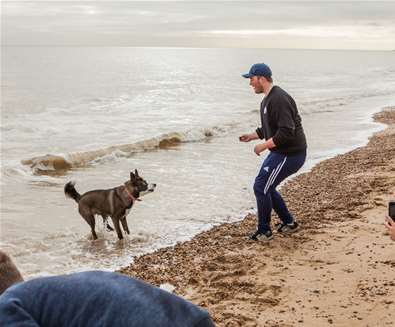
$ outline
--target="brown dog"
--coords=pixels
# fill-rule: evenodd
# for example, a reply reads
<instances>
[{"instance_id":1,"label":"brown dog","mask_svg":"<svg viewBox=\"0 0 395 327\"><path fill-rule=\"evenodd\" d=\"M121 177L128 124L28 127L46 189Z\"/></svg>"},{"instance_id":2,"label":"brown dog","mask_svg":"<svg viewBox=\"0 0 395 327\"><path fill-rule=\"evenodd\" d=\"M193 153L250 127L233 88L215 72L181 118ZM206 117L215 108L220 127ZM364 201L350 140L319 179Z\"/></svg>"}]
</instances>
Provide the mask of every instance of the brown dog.
<instances>
[{"instance_id":1,"label":"brown dog","mask_svg":"<svg viewBox=\"0 0 395 327\"><path fill-rule=\"evenodd\" d=\"M101 215L104 221L111 217L119 239L124 238L120 226L120 221L125 232L130 235L130 232L127 223L126 217L135 201L140 201L139 197L144 194L154 191L156 184L149 184L142 178L138 174L136 169L134 174L130 171L130 180L126 181L123 185L111 189L101 190L93 190L80 195L76 190L73 182L68 182L64 188L65 195L75 200L78 204L79 213L86 221L90 225L93 239L97 239L95 228L95 215ZM111 228L107 225L110 230Z\"/></svg>"}]
</instances>

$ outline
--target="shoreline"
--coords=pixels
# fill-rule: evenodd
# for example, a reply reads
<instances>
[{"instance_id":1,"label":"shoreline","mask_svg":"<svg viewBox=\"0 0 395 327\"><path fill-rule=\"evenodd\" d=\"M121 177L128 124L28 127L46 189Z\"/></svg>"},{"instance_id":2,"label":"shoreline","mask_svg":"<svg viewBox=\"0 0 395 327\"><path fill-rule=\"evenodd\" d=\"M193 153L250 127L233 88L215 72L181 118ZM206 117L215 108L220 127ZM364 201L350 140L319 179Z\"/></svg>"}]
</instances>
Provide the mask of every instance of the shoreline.
<instances>
[{"instance_id":1,"label":"shoreline","mask_svg":"<svg viewBox=\"0 0 395 327\"><path fill-rule=\"evenodd\" d=\"M291 236L275 235L274 240L266 244L249 241L246 236L256 228L256 217L250 213L240 222L222 224L197 235L191 240L138 257L132 264L118 271L142 279L155 285L172 284L176 293L207 309L211 314L218 326L276 326L313 325L360 326L374 326L378 319L390 326L395 320L389 312L394 311L395 284L389 270L395 266L395 245L383 234L384 228L382 224L386 210L386 201L395 196L395 107L390 107L374 115L375 121L387 124L387 128L374 134L366 145L318 163L307 172L298 175L284 184L281 190L291 210L302 226L301 230ZM376 300L381 302L378 310ZM274 214L273 221L278 221Z\"/></svg>"}]
</instances>

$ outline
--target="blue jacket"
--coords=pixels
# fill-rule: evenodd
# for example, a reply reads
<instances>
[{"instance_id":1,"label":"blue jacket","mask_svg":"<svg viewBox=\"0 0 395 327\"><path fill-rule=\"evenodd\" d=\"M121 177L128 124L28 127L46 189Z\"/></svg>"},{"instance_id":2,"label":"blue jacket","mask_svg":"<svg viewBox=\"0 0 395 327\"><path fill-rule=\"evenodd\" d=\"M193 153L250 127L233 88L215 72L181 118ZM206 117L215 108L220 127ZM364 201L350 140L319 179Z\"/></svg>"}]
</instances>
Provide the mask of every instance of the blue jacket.
<instances>
[{"instance_id":1,"label":"blue jacket","mask_svg":"<svg viewBox=\"0 0 395 327\"><path fill-rule=\"evenodd\" d=\"M214 326L207 312L182 298L141 281L133 279L121 274L101 271L91 271L67 275L39 278L17 284L6 290L0 297L0 325L4 327L8 326L17 327L71 327L75 326L84 327L112 326L145 327L152 326L159 327L210 327Z\"/></svg>"}]
</instances>

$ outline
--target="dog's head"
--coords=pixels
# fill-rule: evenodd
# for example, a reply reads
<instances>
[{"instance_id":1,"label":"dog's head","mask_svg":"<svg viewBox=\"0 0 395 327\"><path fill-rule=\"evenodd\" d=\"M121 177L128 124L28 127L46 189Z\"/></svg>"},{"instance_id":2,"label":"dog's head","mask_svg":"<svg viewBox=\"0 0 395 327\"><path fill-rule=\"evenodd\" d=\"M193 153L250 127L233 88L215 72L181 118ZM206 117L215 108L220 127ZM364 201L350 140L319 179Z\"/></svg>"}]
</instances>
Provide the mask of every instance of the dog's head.
<instances>
[{"instance_id":1,"label":"dog's head","mask_svg":"<svg viewBox=\"0 0 395 327\"><path fill-rule=\"evenodd\" d=\"M124 184L127 185L125 186L132 188L134 193L138 196L142 196L148 193L154 192L155 188L156 188L156 184L148 184L143 178L139 176L137 169L136 169L134 173L130 171L130 180Z\"/></svg>"}]
</instances>

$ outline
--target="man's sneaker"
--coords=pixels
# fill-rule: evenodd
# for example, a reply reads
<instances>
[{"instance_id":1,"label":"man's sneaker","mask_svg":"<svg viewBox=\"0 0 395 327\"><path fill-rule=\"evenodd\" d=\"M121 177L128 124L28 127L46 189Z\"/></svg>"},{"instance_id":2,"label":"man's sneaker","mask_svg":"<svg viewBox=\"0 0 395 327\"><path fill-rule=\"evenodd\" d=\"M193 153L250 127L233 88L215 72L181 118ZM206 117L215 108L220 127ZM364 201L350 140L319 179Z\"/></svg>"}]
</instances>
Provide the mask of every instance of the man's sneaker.
<instances>
[{"instance_id":1,"label":"man's sneaker","mask_svg":"<svg viewBox=\"0 0 395 327\"><path fill-rule=\"evenodd\" d=\"M249 237L251 239L249 240L260 241L268 241L272 239L273 237L273 235L271 231L269 230L270 231L264 232L257 231Z\"/></svg>"},{"instance_id":2,"label":"man's sneaker","mask_svg":"<svg viewBox=\"0 0 395 327\"><path fill-rule=\"evenodd\" d=\"M285 234L290 233L292 233L298 230L299 225L295 220L294 222L290 224L280 223L277 227L277 232Z\"/></svg>"}]
</instances>

